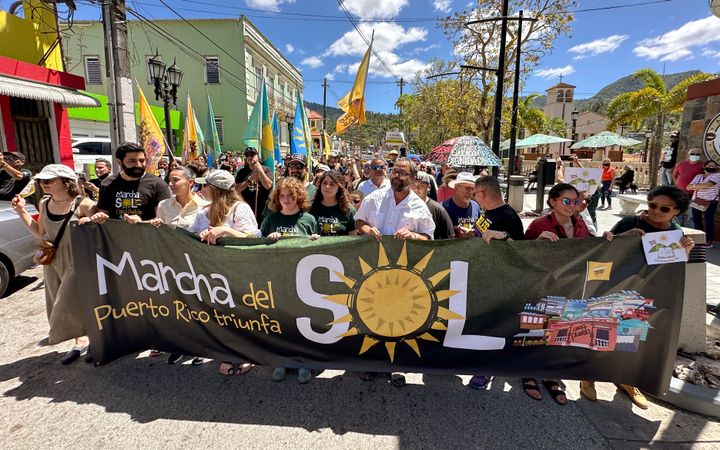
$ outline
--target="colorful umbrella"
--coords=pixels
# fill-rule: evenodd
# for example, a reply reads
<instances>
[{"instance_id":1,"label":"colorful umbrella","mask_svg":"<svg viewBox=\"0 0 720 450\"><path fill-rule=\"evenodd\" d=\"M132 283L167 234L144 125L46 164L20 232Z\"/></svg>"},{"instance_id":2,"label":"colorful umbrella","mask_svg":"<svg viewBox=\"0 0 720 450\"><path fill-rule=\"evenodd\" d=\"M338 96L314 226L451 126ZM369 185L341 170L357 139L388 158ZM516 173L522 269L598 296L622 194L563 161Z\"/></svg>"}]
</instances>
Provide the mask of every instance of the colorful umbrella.
<instances>
[{"instance_id":1,"label":"colorful umbrella","mask_svg":"<svg viewBox=\"0 0 720 450\"><path fill-rule=\"evenodd\" d=\"M588 148L601 148L613 146L631 146L643 143L642 142L634 139L621 136L616 133L609 131L604 131L577 142L571 146L571 149Z\"/></svg>"},{"instance_id":2,"label":"colorful umbrella","mask_svg":"<svg viewBox=\"0 0 720 450\"><path fill-rule=\"evenodd\" d=\"M426 161L440 163L446 163L452 166L502 166L502 162L480 138L473 136L463 136L451 139L435 147L431 153L427 156Z\"/></svg>"}]
</instances>

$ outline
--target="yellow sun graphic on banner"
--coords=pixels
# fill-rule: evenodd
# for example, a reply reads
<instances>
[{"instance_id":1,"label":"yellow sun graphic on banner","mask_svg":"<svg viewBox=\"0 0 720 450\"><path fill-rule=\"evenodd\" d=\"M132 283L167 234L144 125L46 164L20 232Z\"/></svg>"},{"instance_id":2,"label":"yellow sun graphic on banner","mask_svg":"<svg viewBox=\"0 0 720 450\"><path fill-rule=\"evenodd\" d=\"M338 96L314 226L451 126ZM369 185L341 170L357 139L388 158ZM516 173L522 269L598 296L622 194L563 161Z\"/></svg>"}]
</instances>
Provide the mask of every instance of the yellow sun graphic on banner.
<instances>
[{"instance_id":1,"label":"yellow sun graphic on banner","mask_svg":"<svg viewBox=\"0 0 720 450\"><path fill-rule=\"evenodd\" d=\"M413 266L409 267L407 259L406 243L404 243L396 263L391 264L381 243L377 264L374 268L358 256L363 278L357 281L339 272L334 272L352 291L346 294L329 295L324 298L349 308L350 313L336 320L330 324L350 323L350 328L342 337L365 335L359 353L362 354L383 340L390 359L394 360L396 345L403 342L421 357L418 340L440 342L428 330L447 330L447 326L441 321L451 319L464 319L464 317L439 304L459 292L452 290L437 290L437 285L450 274L450 269L443 270L427 278L423 274L434 252L430 251Z\"/></svg>"}]
</instances>

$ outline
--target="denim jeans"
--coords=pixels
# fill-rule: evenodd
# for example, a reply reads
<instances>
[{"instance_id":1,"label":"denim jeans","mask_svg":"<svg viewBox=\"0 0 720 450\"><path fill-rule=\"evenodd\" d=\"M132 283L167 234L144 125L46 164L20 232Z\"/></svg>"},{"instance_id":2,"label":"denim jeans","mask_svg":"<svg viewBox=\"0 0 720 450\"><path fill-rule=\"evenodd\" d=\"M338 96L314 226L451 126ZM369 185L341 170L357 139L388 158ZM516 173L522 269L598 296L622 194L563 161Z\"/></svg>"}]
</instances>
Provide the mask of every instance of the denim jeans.
<instances>
[{"instance_id":1,"label":"denim jeans","mask_svg":"<svg viewBox=\"0 0 720 450\"><path fill-rule=\"evenodd\" d=\"M694 224L694 228L706 232L706 243L712 243L714 239L715 215L718 203L717 201L712 201L710 203L705 211L701 211L695 208L692 208L692 213Z\"/></svg>"},{"instance_id":2,"label":"denim jeans","mask_svg":"<svg viewBox=\"0 0 720 450\"><path fill-rule=\"evenodd\" d=\"M661 171L661 184L667 186L674 186L674 182L672 177L672 173L673 169L671 168L662 168Z\"/></svg>"},{"instance_id":3,"label":"denim jeans","mask_svg":"<svg viewBox=\"0 0 720 450\"><path fill-rule=\"evenodd\" d=\"M609 208L612 203L611 197L612 185L612 180L603 180L601 187L601 202L604 206L607 198L607 204Z\"/></svg>"}]
</instances>

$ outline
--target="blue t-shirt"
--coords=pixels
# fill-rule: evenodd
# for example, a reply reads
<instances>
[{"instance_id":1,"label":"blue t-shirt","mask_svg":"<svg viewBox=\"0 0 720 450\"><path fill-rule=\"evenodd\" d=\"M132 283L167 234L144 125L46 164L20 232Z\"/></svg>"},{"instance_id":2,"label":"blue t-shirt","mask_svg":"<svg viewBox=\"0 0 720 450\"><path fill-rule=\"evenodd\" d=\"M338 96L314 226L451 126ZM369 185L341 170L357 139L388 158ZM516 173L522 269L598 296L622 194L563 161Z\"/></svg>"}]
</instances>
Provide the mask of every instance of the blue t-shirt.
<instances>
[{"instance_id":1,"label":"blue t-shirt","mask_svg":"<svg viewBox=\"0 0 720 450\"><path fill-rule=\"evenodd\" d=\"M475 201L471 200L469 206L465 208L462 208L455 204L455 202L450 198L442 202L442 206L446 209L452 221L454 227L461 227L469 230L473 230L480 214L480 207Z\"/></svg>"}]
</instances>

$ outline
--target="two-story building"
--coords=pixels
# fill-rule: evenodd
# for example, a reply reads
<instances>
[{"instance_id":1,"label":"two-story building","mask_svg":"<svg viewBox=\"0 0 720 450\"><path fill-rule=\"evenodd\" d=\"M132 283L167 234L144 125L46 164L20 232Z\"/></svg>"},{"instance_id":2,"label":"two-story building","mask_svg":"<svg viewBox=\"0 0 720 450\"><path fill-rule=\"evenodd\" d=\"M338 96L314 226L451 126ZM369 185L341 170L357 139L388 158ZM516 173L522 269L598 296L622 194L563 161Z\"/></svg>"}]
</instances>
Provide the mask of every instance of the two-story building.
<instances>
[{"instance_id":1,"label":"two-story building","mask_svg":"<svg viewBox=\"0 0 720 450\"><path fill-rule=\"evenodd\" d=\"M298 89L302 90L302 79L300 73L244 15L236 19L189 19L188 21L159 19L151 23L135 20L128 21L128 41L132 76L139 84L151 105L162 106L160 101L155 100L154 87L149 73L147 61L157 54L169 65L174 63L184 73L174 109L185 115L187 105L187 95L190 94L195 112L201 127L206 128L208 113L208 95L212 102L218 134L224 151L240 151L244 149L242 137L262 79L266 80L271 109L277 111L281 130L281 141L287 148L289 129L294 111L294 94ZM103 28L100 21L75 21L70 29L63 34L63 45L68 71L85 77L88 91L106 96L109 85L105 76L106 70ZM92 128L107 129L108 124L99 120L76 118L71 121L71 128L86 134ZM171 120L180 143L183 120ZM164 129L164 120L159 124Z\"/></svg>"}]
</instances>

